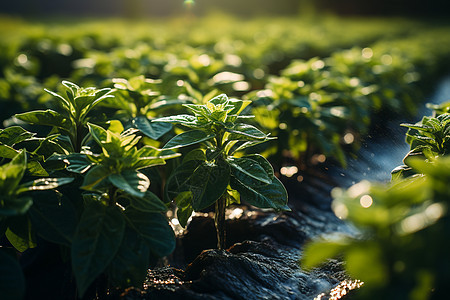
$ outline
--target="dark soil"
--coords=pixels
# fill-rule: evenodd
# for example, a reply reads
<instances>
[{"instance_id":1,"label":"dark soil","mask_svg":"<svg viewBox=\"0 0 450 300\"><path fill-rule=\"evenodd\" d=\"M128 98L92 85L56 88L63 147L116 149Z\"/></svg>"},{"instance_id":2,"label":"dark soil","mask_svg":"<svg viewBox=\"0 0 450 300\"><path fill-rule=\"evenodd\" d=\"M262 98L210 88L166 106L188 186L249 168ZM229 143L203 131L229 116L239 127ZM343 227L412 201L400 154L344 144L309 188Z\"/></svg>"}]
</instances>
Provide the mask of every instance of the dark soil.
<instances>
[{"instance_id":1,"label":"dark soil","mask_svg":"<svg viewBox=\"0 0 450 300\"><path fill-rule=\"evenodd\" d=\"M189 224L186 230L178 237L176 250L167 260L165 266L150 270L144 286L131 288L124 291L114 291L112 298L123 299L312 299L322 293L326 293L348 277L344 274L341 261L331 260L325 265L308 273L301 269L299 261L302 255L302 247L306 241L323 234L331 234L337 232L353 234L354 230L347 224L338 219L330 209L331 199L329 194L333 184L315 176L304 174L302 183L294 179L283 178L289 193L289 204L291 212L278 213L246 207L232 208L227 211L230 216L226 221L227 243L228 250L215 250L217 241L212 214L197 214Z\"/></svg>"}]
</instances>

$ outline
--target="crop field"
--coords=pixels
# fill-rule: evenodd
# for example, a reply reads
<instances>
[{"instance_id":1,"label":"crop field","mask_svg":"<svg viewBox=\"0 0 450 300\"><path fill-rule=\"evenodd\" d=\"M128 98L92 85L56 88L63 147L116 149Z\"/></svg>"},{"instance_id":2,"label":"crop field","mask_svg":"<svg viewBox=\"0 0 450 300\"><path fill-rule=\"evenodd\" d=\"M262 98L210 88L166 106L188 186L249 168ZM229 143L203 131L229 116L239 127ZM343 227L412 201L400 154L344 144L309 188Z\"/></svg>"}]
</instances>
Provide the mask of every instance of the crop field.
<instances>
[{"instance_id":1,"label":"crop field","mask_svg":"<svg viewBox=\"0 0 450 300\"><path fill-rule=\"evenodd\" d=\"M421 120L402 123L410 149L401 166L392 166L392 182L377 183L362 181L347 189L336 187L331 193L330 207L338 218L353 224L359 234L329 239L322 238L306 242L299 266L307 270L318 267L324 260L337 257L346 262L344 268L349 277L365 282L353 296L363 299L441 299L450 278L449 232L450 166L450 102L430 106L433 112L430 116L417 115L438 81L450 72L450 22L404 18L367 18L327 16L278 17L245 19L215 12L203 17L187 14L174 18L144 20L104 19L28 19L0 16L0 122L0 294L9 299L38 299L27 289L30 278L22 269L26 255L48 243L58 248L58 259L64 263L70 299L107 299L108 290L142 286L149 268L163 264L179 245L179 237L197 213L214 215L217 249L227 249L225 229L230 210L243 205L244 210L271 211L288 215L298 207L287 200L298 191L284 187L287 182L301 183L304 176L317 176L332 181L327 168L346 168L349 158L357 158L364 139L391 126L391 120Z\"/></svg>"}]
</instances>

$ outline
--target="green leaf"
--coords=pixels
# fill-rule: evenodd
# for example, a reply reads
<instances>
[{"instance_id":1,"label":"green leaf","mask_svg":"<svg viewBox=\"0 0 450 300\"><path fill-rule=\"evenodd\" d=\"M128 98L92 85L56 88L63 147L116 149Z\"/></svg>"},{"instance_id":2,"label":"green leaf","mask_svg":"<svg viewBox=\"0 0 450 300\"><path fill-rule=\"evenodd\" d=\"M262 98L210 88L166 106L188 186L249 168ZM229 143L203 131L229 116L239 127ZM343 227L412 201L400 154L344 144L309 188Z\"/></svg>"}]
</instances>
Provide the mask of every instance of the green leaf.
<instances>
[{"instance_id":1,"label":"green leaf","mask_svg":"<svg viewBox=\"0 0 450 300\"><path fill-rule=\"evenodd\" d=\"M26 152L22 151L16 155L10 162L4 165L0 166L0 192L4 195L13 195L15 192L25 172L27 163Z\"/></svg>"},{"instance_id":2,"label":"green leaf","mask_svg":"<svg viewBox=\"0 0 450 300\"><path fill-rule=\"evenodd\" d=\"M247 158L255 161L263 168L270 178L272 178L274 175L274 171L272 166L267 159L263 156L259 154L252 154L250 155L243 156L245 157L243 158Z\"/></svg>"},{"instance_id":3,"label":"green leaf","mask_svg":"<svg viewBox=\"0 0 450 300\"><path fill-rule=\"evenodd\" d=\"M287 192L282 184L276 177L272 177L272 183L264 185L256 186L248 186L237 179L236 177L232 176L230 182L231 188L237 190L241 196L241 200L245 201L251 205L261 208L272 208L278 211L288 211L290 210L287 204L287 198L288 200Z\"/></svg>"},{"instance_id":4,"label":"green leaf","mask_svg":"<svg viewBox=\"0 0 450 300\"><path fill-rule=\"evenodd\" d=\"M209 119L211 112L205 105L191 104L185 104L182 106L186 107L191 110L194 114L198 116L202 116L207 119Z\"/></svg>"},{"instance_id":5,"label":"green leaf","mask_svg":"<svg viewBox=\"0 0 450 300\"><path fill-rule=\"evenodd\" d=\"M265 134L257 128L252 125L240 123L237 124L236 124L231 128L226 128L226 131L231 133L228 139L229 140L245 140L243 141L250 140L263 140L268 138L268 135Z\"/></svg>"},{"instance_id":6,"label":"green leaf","mask_svg":"<svg viewBox=\"0 0 450 300\"><path fill-rule=\"evenodd\" d=\"M163 122L175 124L180 124L189 127L195 127L200 126L196 117L192 115L174 115L176 116L172 116L160 118L152 120L152 122Z\"/></svg>"},{"instance_id":7,"label":"green leaf","mask_svg":"<svg viewBox=\"0 0 450 300\"><path fill-rule=\"evenodd\" d=\"M35 238L32 231L31 224L27 216L23 215L24 216L18 216L8 219L8 228L5 234L9 241L14 247L17 251L22 252L26 251L27 249L36 247Z\"/></svg>"},{"instance_id":8,"label":"green leaf","mask_svg":"<svg viewBox=\"0 0 450 300\"><path fill-rule=\"evenodd\" d=\"M149 247L151 252L158 257L162 257L171 254L175 247L175 235L165 216L159 213L150 213L142 212L132 208L128 208L125 212L126 217L131 226L147 244Z\"/></svg>"},{"instance_id":9,"label":"green leaf","mask_svg":"<svg viewBox=\"0 0 450 300\"><path fill-rule=\"evenodd\" d=\"M135 118L134 118L132 122L133 122L134 126L147 136L151 138L152 139L157 140L172 129L172 125L167 123L159 122L150 122L148 118L144 116L139 116Z\"/></svg>"},{"instance_id":10,"label":"green leaf","mask_svg":"<svg viewBox=\"0 0 450 300\"><path fill-rule=\"evenodd\" d=\"M100 126L90 123L86 124L88 125L89 131L92 136L97 143L98 145L102 146L103 142L109 141L108 140L108 131L103 128Z\"/></svg>"},{"instance_id":11,"label":"green leaf","mask_svg":"<svg viewBox=\"0 0 450 300\"><path fill-rule=\"evenodd\" d=\"M99 165L96 165L87 172L84 178L83 184L80 188L91 191L94 190L99 189L107 185L109 182L107 179L109 175L111 175L110 171L107 167Z\"/></svg>"},{"instance_id":12,"label":"green leaf","mask_svg":"<svg viewBox=\"0 0 450 300\"><path fill-rule=\"evenodd\" d=\"M369 286L379 286L385 284L389 277L389 271L382 250L379 245L374 242L366 242L368 243L355 244L345 252L346 269L353 278L357 278L364 282ZM372 272L366 272L369 268Z\"/></svg>"},{"instance_id":13,"label":"green leaf","mask_svg":"<svg viewBox=\"0 0 450 300\"><path fill-rule=\"evenodd\" d=\"M125 219L120 209L115 206L108 207L95 200L87 203L84 211L82 215L73 240L71 250L72 266L81 298L93 281L106 269L113 259L121 245L125 229Z\"/></svg>"},{"instance_id":14,"label":"green leaf","mask_svg":"<svg viewBox=\"0 0 450 300\"><path fill-rule=\"evenodd\" d=\"M211 103L215 105L219 105L228 103L228 98L226 94L221 94L217 96L208 101Z\"/></svg>"},{"instance_id":15,"label":"green leaf","mask_svg":"<svg viewBox=\"0 0 450 300\"><path fill-rule=\"evenodd\" d=\"M244 181L243 177L250 177L250 180L254 181L255 180L260 182L260 184L269 184L273 181L271 179L263 167L259 165L258 161L248 158L231 158L228 160L229 166L230 164L232 174L242 182Z\"/></svg>"},{"instance_id":16,"label":"green leaf","mask_svg":"<svg viewBox=\"0 0 450 300\"><path fill-rule=\"evenodd\" d=\"M7 158L11 159L16 156L19 152L11 147L6 145L0 144L0 157Z\"/></svg>"},{"instance_id":17,"label":"green leaf","mask_svg":"<svg viewBox=\"0 0 450 300\"><path fill-rule=\"evenodd\" d=\"M98 89L89 88L79 89L83 92L88 92L88 95L77 95L74 102L77 114L81 122L91 110L103 100L107 98L113 98L114 96L110 94L113 91L109 88Z\"/></svg>"},{"instance_id":18,"label":"green leaf","mask_svg":"<svg viewBox=\"0 0 450 300\"><path fill-rule=\"evenodd\" d=\"M185 155L183 156L183 160L182 162L184 163L191 160L205 161L206 159L206 155L204 150L198 148L191 151Z\"/></svg>"},{"instance_id":19,"label":"green leaf","mask_svg":"<svg viewBox=\"0 0 450 300\"><path fill-rule=\"evenodd\" d=\"M185 191L187 192L183 192L179 193L175 199L175 201L177 205L177 217L182 227L185 228L189 219L194 211L192 205L191 205L193 197L192 196L192 192L190 191Z\"/></svg>"},{"instance_id":20,"label":"green leaf","mask_svg":"<svg viewBox=\"0 0 450 300\"><path fill-rule=\"evenodd\" d=\"M341 242L335 242L322 240L318 240L306 244L303 252L303 256L301 260L301 265L303 269L308 270L318 266L323 263L328 259L334 258L342 252L348 244Z\"/></svg>"},{"instance_id":21,"label":"green leaf","mask_svg":"<svg viewBox=\"0 0 450 300\"><path fill-rule=\"evenodd\" d=\"M215 134L209 134L204 131L200 130L190 130L192 131L187 131L180 134L174 137L168 142L164 145L163 149L174 149L183 147L196 144L205 141L209 140L215 137Z\"/></svg>"},{"instance_id":22,"label":"green leaf","mask_svg":"<svg viewBox=\"0 0 450 300\"><path fill-rule=\"evenodd\" d=\"M73 127L71 120L57 112L49 109L44 111L40 110L18 114L15 115L16 118L23 121L31 124L51 126L59 128L66 130L70 132Z\"/></svg>"},{"instance_id":23,"label":"green leaf","mask_svg":"<svg viewBox=\"0 0 450 300\"><path fill-rule=\"evenodd\" d=\"M22 197L8 196L0 195L0 201L2 204L0 207L0 217L3 216L13 216L20 215L26 213L33 203L33 201L31 197Z\"/></svg>"},{"instance_id":24,"label":"green leaf","mask_svg":"<svg viewBox=\"0 0 450 300\"><path fill-rule=\"evenodd\" d=\"M229 182L230 174L230 166L224 161L218 160L217 164L213 164L205 162L191 160L179 166L169 178L166 189L166 195L168 199L175 199L179 193L188 191L192 192L192 206L195 211L201 210L213 204L225 192Z\"/></svg>"},{"instance_id":25,"label":"green leaf","mask_svg":"<svg viewBox=\"0 0 450 300\"><path fill-rule=\"evenodd\" d=\"M68 184L74 180L74 178L67 177L64 177L60 178L43 178L37 179L31 182L26 183L19 186L17 193L20 193L28 191L46 190L53 189L62 185Z\"/></svg>"},{"instance_id":26,"label":"green leaf","mask_svg":"<svg viewBox=\"0 0 450 300\"><path fill-rule=\"evenodd\" d=\"M150 254L150 249L148 244L141 238L137 232L127 227L120 247L116 255L110 264L110 266L107 270L108 277L109 279L115 287L120 287L125 288L133 286L141 286L145 279L150 262L149 260Z\"/></svg>"},{"instance_id":27,"label":"green leaf","mask_svg":"<svg viewBox=\"0 0 450 300\"><path fill-rule=\"evenodd\" d=\"M147 176L135 170L125 170L120 173L116 174L110 174L108 177L109 180L113 185L131 195L138 197L144 197L150 185L150 181Z\"/></svg>"},{"instance_id":28,"label":"green leaf","mask_svg":"<svg viewBox=\"0 0 450 300\"><path fill-rule=\"evenodd\" d=\"M177 153L171 150L163 150L154 148L150 146L145 146L139 149L137 153L138 159L136 163L134 163L132 167L135 169L147 168L147 167L159 165L163 165L166 163L165 160L177 157L181 155L180 153Z\"/></svg>"},{"instance_id":29,"label":"green leaf","mask_svg":"<svg viewBox=\"0 0 450 300\"><path fill-rule=\"evenodd\" d=\"M70 247L78 221L76 210L70 199L55 192L46 192L44 193L37 193L34 197L34 204L29 211L29 215L33 226L38 234L48 241L68 246Z\"/></svg>"},{"instance_id":30,"label":"green leaf","mask_svg":"<svg viewBox=\"0 0 450 300\"><path fill-rule=\"evenodd\" d=\"M0 248L0 294L2 299L9 300L23 299L25 295L25 291L26 287L25 280L21 267L17 259L8 253L4 248Z\"/></svg>"},{"instance_id":31,"label":"green leaf","mask_svg":"<svg viewBox=\"0 0 450 300\"><path fill-rule=\"evenodd\" d=\"M86 155L78 153L72 153L66 156L63 156L64 161L68 164L66 169L71 172L82 174L84 173L91 168L94 164L90 161L88 159Z\"/></svg>"},{"instance_id":32,"label":"green leaf","mask_svg":"<svg viewBox=\"0 0 450 300\"><path fill-rule=\"evenodd\" d=\"M27 164L27 170L30 176L47 176L49 175L39 162L35 161L32 161Z\"/></svg>"},{"instance_id":33,"label":"green leaf","mask_svg":"<svg viewBox=\"0 0 450 300\"><path fill-rule=\"evenodd\" d=\"M34 136L36 134L34 133L28 132L28 131L19 126L13 126L6 128L7 129L0 130L0 143L4 144L8 146L12 146L28 139Z\"/></svg>"},{"instance_id":34,"label":"green leaf","mask_svg":"<svg viewBox=\"0 0 450 300\"><path fill-rule=\"evenodd\" d=\"M62 101L62 106L68 111L70 111L71 106L72 106L70 102L62 96L54 92L47 89L44 89L46 92Z\"/></svg>"},{"instance_id":35,"label":"green leaf","mask_svg":"<svg viewBox=\"0 0 450 300\"><path fill-rule=\"evenodd\" d=\"M140 211L147 212L166 212L167 208L165 204L156 195L149 191L146 191L145 195L142 197L130 197L130 202L132 207Z\"/></svg>"}]
</instances>

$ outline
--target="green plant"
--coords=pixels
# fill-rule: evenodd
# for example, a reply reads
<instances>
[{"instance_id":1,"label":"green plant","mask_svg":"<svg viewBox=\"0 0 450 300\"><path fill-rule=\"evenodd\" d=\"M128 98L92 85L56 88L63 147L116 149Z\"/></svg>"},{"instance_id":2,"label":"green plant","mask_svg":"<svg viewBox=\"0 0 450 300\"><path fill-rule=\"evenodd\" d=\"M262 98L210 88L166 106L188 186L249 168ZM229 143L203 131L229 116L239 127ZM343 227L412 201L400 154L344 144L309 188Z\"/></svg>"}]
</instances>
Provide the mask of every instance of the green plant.
<instances>
[{"instance_id":1,"label":"green plant","mask_svg":"<svg viewBox=\"0 0 450 300\"><path fill-rule=\"evenodd\" d=\"M108 88L101 89L97 89L93 87L84 88L80 87L75 84L68 81L61 82L66 88L66 97L60 95L54 92L45 90L59 100L56 102L59 112L51 109L27 112L15 115L16 118L28 123L38 125L53 126L51 133L56 134L62 134L70 138L64 145L67 152L80 152L83 143L83 139L86 135L86 125L90 118L89 114L93 108L106 98L113 97L111 94L112 90Z\"/></svg>"},{"instance_id":2,"label":"green plant","mask_svg":"<svg viewBox=\"0 0 450 300\"><path fill-rule=\"evenodd\" d=\"M450 101L448 101L441 104L435 105L437 104L427 104L427 107L432 109L433 110L435 115L440 115L446 113L450 113Z\"/></svg>"},{"instance_id":3,"label":"green plant","mask_svg":"<svg viewBox=\"0 0 450 300\"><path fill-rule=\"evenodd\" d=\"M73 178L40 178L29 182L21 183L25 175L27 168L27 154L25 150L22 150L7 163L0 166L0 237L6 237L13 247L19 252L23 252L30 248L36 247L36 231L31 225L33 221L36 221L36 212L31 209L34 201L36 206L45 205L46 200L38 196L39 191L54 189L61 185L67 184L73 181ZM25 284L25 280L20 266L13 251L7 247L0 247L0 263L2 271L0 274L0 292L5 299L19 299L24 296Z\"/></svg>"},{"instance_id":4,"label":"green plant","mask_svg":"<svg viewBox=\"0 0 450 300\"><path fill-rule=\"evenodd\" d=\"M174 149L191 146L191 151L185 155L182 163L172 174L168 179L165 195L167 201L175 201L178 207L177 216L184 227L193 211L200 211L215 204L215 221L218 239L218 248L222 250L225 246L225 234L224 230L225 214L225 208L232 203L240 203L241 200L258 207L279 210L288 210L286 190L279 180L275 177L270 163L260 155L234 156L237 152L271 139L256 127L240 122L252 116L239 116L249 102L230 98L223 94L210 100L205 105L187 104L183 105L195 115L181 115L171 116L154 120L158 122L167 122L181 125L188 130L174 137L164 145L163 149Z\"/></svg>"},{"instance_id":5,"label":"green plant","mask_svg":"<svg viewBox=\"0 0 450 300\"><path fill-rule=\"evenodd\" d=\"M100 119L104 125L102 116L94 118L91 112L104 99L112 97L110 89L82 88L70 82L62 82L67 89L67 98L52 92L48 92L56 98L59 111L52 110L27 112L15 116L19 119L34 124L51 126L52 129L45 138L36 138L34 133L29 132L18 126L9 127L0 132L0 155L7 159L21 151L14 148L29 149L30 163L27 168L30 175L39 176L51 174L59 178L51 182L65 181L67 175L74 183L64 186L58 194L35 195L39 200L29 209L31 223L24 219L17 221L19 228L26 228L30 224L40 237L63 248L62 253L70 253L70 260L80 296L95 292L103 294L107 285L111 285L124 287L142 284L149 266L155 264L158 258L170 254L175 246L175 237L165 215L167 208L163 202L149 190L150 180L147 175L148 168L165 164L166 160L180 155L170 150L161 150L139 142L142 137L138 129L132 128L125 130L121 122L117 120L107 121L108 130L89 121ZM100 284L106 279L108 284Z\"/></svg>"},{"instance_id":6,"label":"green plant","mask_svg":"<svg viewBox=\"0 0 450 300\"><path fill-rule=\"evenodd\" d=\"M444 113L434 117L424 116L421 121L414 124L402 124L400 125L409 128L407 134L406 141L410 146L410 150L403 160L404 165L398 167L392 171L392 177L395 179L414 174L414 172L409 165L410 158L418 157L422 157L423 160L431 161L440 156L448 155L450 152L450 113Z\"/></svg>"},{"instance_id":7,"label":"green plant","mask_svg":"<svg viewBox=\"0 0 450 300\"><path fill-rule=\"evenodd\" d=\"M450 157L440 157L431 163L415 158L410 163L415 172L422 175L396 181L386 186L363 181L344 191L340 189L333 192L334 199L333 208L337 216L347 220L358 228L360 234L356 236L336 236L332 239L319 239L306 245L302 262L303 267L309 269L332 257L341 257L346 261L345 268L350 276L364 281L364 287L355 295L363 299L440 299L445 298L449 277L450 256L447 250L449 245L448 240L444 238L447 234L450 224L448 214L450 191L448 184L450 177Z\"/></svg>"},{"instance_id":8,"label":"green plant","mask_svg":"<svg viewBox=\"0 0 450 300\"><path fill-rule=\"evenodd\" d=\"M100 148L100 154L93 153L89 147L79 154L59 155L53 157L54 160L62 161L67 164L67 170L84 176L81 188L89 192L83 194L84 208L71 245L71 253L73 269L81 295L101 273L106 273L111 283L117 286L139 285L144 279L148 265L157 258L170 254L175 246L174 234L163 214L167 209L163 202L149 190L150 180L141 170L154 166L165 164L165 160L179 155L169 150L159 150L149 146L135 147L140 138L133 129L124 131L119 134L93 124L88 123L90 135Z\"/></svg>"},{"instance_id":9,"label":"green plant","mask_svg":"<svg viewBox=\"0 0 450 300\"><path fill-rule=\"evenodd\" d=\"M116 116L125 123L125 127L136 128L148 137L152 139L157 140L172 129L172 125L165 123L152 123L151 119L159 116L160 111L185 102L178 100L167 100L160 92L161 81L149 79L142 76L137 76L129 79L117 78L113 79L116 97L111 101L106 101L101 105L117 109Z\"/></svg>"}]
</instances>

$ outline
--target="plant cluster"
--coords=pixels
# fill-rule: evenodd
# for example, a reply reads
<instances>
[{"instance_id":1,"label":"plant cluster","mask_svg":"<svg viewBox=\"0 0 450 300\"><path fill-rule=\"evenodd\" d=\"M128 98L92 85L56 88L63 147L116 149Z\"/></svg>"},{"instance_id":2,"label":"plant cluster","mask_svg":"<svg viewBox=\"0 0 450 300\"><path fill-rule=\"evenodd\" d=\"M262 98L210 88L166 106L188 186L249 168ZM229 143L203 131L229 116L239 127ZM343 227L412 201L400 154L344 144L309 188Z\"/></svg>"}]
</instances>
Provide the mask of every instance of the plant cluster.
<instances>
[{"instance_id":1,"label":"plant cluster","mask_svg":"<svg viewBox=\"0 0 450 300\"><path fill-rule=\"evenodd\" d=\"M253 116L239 115L250 102L229 98L223 93L208 101L205 105L189 104L184 105L195 115L176 115L158 119L154 121L181 125L188 130L175 136L165 145L163 149L173 149L190 146L190 151L185 156L182 163L176 168L168 179L166 187L165 197L169 200L175 199L178 207L178 217L182 226L186 225L188 219L193 211L200 211L215 203L215 218L218 240L218 248L222 250L225 246L224 226L225 216L225 208L234 203L238 203L242 200L249 204L262 208L271 208L278 211L289 210L287 203L287 193L283 185L274 175L273 169L269 162L262 156L258 154L242 156L234 156L240 151L270 139L268 136L252 125L241 122Z\"/></svg>"},{"instance_id":2,"label":"plant cluster","mask_svg":"<svg viewBox=\"0 0 450 300\"><path fill-rule=\"evenodd\" d=\"M48 91L58 102L57 110L40 110L17 114L14 118L27 123L52 128L43 139L17 125L1 130L0 156L12 161L2 166L2 175L4 194L2 201L2 233L16 250L22 252L30 248L38 247L40 239L59 245L63 254L68 252L80 296L84 295L95 280L105 273L110 284L123 287L141 283L145 277L148 265L153 263L160 257L170 254L175 246L174 234L165 217L166 205L149 190L150 180L145 173L148 168L164 164L166 160L180 155L169 150L161 150L148 145L139 144L141 137L135 127L125 130L120 121L100 122L106 129L91 122L102 119L100 114L91 113L99 103L111 97L112 89L82 88L70 82L62 82L66 89L65 96ZM47 176L51 174L52 178L40 178L30 183L19 185L26 169L29 176ZM2 295L12 296L23 289L16 286L10 288L2 286ZM37 192L23 194L29 191L37 191L56 188L64 183L65 187L44 194ZM21 277L20 268L15 277ZM11 257L6 257L11 266Z\"/></svg>"},{"instance_id":3,"label":"plant cluster","mask_svg":"<svg viewBox=\"0 0 450 300\"><path fill-rule=\"evenodd\" d=\"M62 83L66 90L65 95L46 90L55 98L55 109L29 111L14 116L17 121L32 125L46 136L41 138L17 125L0 130L0 154L2 158L0 185L2 192L0 211L1 236L7 239L0 250L0 258L4 269L0 291L6 297L23 297L24 279L14 251L23 252L39 246L44 240L61 248L62 259L70 262L79 297L105 293L108 286L120 287L139 286L144 281L148 267L154 265L159 258L169 255L175 249L175 236L165 214L172 202L176 203L181 224L185 226L193 211L201 211L215 204L219 248L225 248L225 210L227 206L241 201L260 207L287 211L287 193L280 181L276 178L269 162L260 155L242 156L242 150L271 138L253 126L243 123L249 116L239 115L250 102L229 98L225 94L212 98L206 105L184 104L195 115L175 115L158 118L157 111L167 111L174 103L160 97L155 81L138 77L128 80L115 78L116 90L80 87L68 81ZM173 150L188 146L192 147L177 168L160 170L167 160L181 156ZM172 129L171 122L190 129L174 136L161 149L153 146ZM164 201L158 196L166 181ZM18 279L12 286L7 283L12 279ZM154 186L155 193L149 188L152 181ZM37 179L21 183L29 177ZM118 119L107 120L111 115Z\"/></svg>"},{"instance_id":4,"label":"plant cluster","mask_svg":"<svg viewBox=\"0 0 450 300\"><path fill-rule=\"evenodd\" d=\"M419 63L416 67L410 63L413 55L400 49L393 50L388 48L389 43L383 45L381 41L371 47L362 48L356 47L349 50L336 51L328 58L317 57L307 60L294 60L288 67L281 71L281 76L274 76L269 78L264 90L253 92L247 96L255 101L253 111L256 117L256 121L279 138L279 143L271 143L266 153L284 165L283 157L292 157L300 166L312 164L314 157L321 154L336 160L342 165L346 165L346 154L349 150L353 151L359 148L360 137L366 135L378 120L389 115L402 114L413 115L421 95L419 87L420 75L425 73Z\"/></svg>"}]
</instances>

